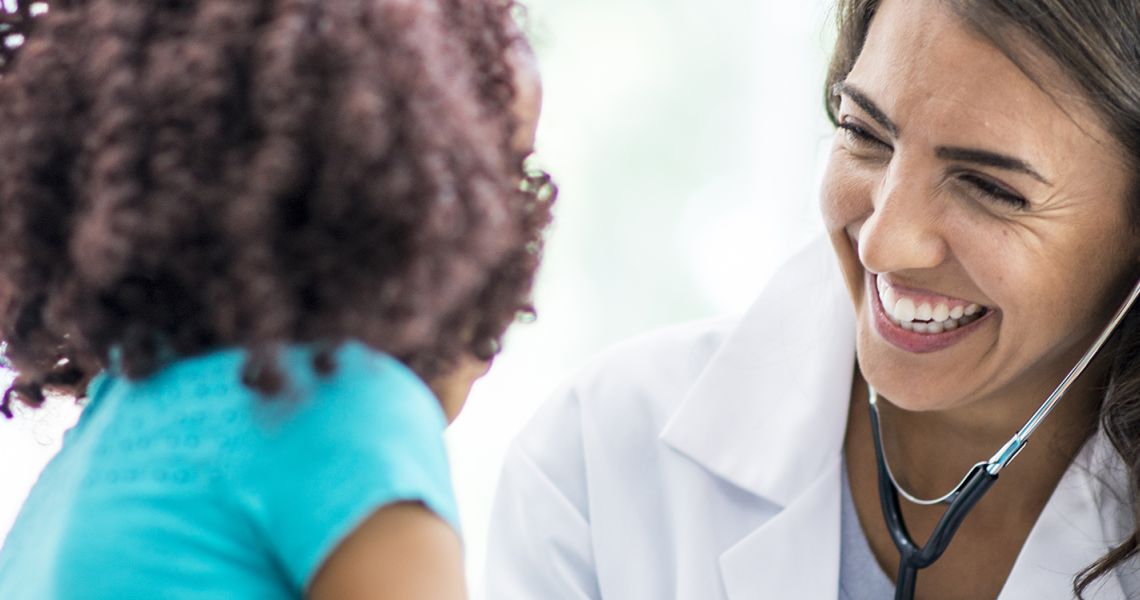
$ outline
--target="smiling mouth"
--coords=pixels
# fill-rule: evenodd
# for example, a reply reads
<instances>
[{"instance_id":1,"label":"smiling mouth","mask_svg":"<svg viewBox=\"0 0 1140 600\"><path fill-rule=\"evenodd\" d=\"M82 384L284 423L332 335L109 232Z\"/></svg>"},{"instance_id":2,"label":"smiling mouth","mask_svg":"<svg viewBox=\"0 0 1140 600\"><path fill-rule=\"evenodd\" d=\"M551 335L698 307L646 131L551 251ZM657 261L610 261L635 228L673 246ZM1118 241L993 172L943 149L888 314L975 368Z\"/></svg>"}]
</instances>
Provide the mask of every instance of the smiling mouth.
<instances>
[{"instance_id":1,"label":"smiling mouth","mask_svg":"<svg viewBox=\"0 0 1140 600\"><path fill-rule=\"evenodd\" d=\"M956 330L978 320L990 311L986 307L964 300L946 297L915 293L910 290L902 290L894 287L880 276L874 276L879 300L885 314L895 325L905 330L925 334L939 334Z\"/></svg>"}]
</instances>

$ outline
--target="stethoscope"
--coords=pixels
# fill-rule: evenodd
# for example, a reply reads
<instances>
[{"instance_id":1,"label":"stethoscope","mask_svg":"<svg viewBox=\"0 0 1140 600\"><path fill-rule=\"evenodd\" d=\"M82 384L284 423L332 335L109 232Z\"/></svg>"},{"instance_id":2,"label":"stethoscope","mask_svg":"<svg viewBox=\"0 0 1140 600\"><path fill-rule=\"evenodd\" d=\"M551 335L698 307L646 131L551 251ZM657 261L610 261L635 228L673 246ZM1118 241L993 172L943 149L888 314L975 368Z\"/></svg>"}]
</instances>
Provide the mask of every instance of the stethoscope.
<instances>
[{"instance_id":1,"label":"stethoscope","mask_svg":"<svg viewBox=\"0 0 1140 600\"><path fill-rule=\"evenodd\" d=\"M948 493L935 499L921 499L907 492L896 480L885 458L880 428L877 392L868 385L872 432L878 467L878 481L882 511L891 537L900 554L896 586L895 600L913 600L918 570L930 566L943 554L965 517L996 481L1001 471L1013 461L1026 445L1030 437L1052 410L1071 385L1085 369L1123 319L1140 294L1139 280L1095 342L1019 431L988 460L974 465L960 482ZM902 516L899 501L900 494L910 502L926 506L942 504L948 506L924 546L918 546L910 535Z\"/></svg>"}]
</instances>

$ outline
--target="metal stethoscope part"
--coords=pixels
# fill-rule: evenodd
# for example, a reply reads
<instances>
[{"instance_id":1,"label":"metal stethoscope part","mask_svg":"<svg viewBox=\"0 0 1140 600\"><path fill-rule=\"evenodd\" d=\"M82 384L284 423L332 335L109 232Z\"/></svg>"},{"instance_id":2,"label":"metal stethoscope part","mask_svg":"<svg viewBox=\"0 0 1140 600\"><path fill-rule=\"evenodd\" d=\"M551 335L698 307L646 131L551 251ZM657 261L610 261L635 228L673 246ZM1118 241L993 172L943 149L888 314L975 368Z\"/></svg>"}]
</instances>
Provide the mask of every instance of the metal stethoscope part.
<instances>
[{"instance_id":1,"label":"metal stethoscope part","mask_svg":"<svg viewBox=\"0 0 1140 600\"><path fill-rule=\"evenodd\" d=\"M975 464L950 492L935 499L921 499L909 493L900 485L889 467L883 448L877 392L868 385L872 432L877 463L879 490L882 509L889 533L900 554L895 600L911 600L914 596L918 570L929 566L943 554L967 514L996 481L1001 471L1013 461L1027 443L1030 437L1092 360L1121 322L1140 294L1139 280L1097 339L1021 429L988 460ZM943 504L948 506L924 546L918 546L910 535L903 519L899 501L900 494L909 502L925 506Z\"/></svg>"}]
</instances>

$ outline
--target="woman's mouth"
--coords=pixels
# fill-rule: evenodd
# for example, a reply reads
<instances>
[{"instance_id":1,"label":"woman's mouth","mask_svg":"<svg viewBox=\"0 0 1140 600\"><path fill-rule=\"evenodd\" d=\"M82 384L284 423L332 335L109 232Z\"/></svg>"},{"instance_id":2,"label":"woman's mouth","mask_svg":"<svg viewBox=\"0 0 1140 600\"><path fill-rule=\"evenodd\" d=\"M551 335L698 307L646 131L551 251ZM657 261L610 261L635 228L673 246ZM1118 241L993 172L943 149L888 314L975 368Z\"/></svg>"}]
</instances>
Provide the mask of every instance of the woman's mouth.
<instances>
[{"instance_id":1,"label":"woman's mouth","mask_svg":"<svg viewBox=\"0 0 1140 600\"><path fill-rule=\"evenodd\" d=\"M876 287L878 291L880 303L887 315L900 327L920 333L936 334L951 331L979 319L987 312L986 308L974 303L964 300L898 290L881 277L875 276Z\"/></svg>"},{"instance_id":2,"label":"woman's mouth","mask_svg":"<svg viewBox=\"0 0 1140 600\"><path fill-rule=\"evenodd\" d=\"M876 330L888 341L901 348L913 352L929 352L939 350L954 344L976 328L970 326L993 313L987 307L962 299L892 285L883 278L869 273L870 288L873 292Z\"/></svg>"}]
</instances>

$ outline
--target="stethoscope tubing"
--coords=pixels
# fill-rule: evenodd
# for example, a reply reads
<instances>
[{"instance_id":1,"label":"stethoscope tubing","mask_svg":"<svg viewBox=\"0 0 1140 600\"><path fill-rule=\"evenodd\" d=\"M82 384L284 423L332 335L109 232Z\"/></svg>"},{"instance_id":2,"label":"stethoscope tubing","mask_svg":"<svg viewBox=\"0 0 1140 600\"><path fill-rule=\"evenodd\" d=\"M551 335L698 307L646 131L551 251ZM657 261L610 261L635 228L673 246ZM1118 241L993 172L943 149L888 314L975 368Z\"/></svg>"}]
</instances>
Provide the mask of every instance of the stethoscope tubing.
<instances>
[{"instance_id":1,"label":"stethoscope tubing","mask_svg":"<svg viewBox=\"0 0 1140 600\"><path fill-rule=\"evenodd\" d=\"M884 458L878 420L872 415L873 438L877 457L879 493L883 513L889 533L900 555L896 584L895 600L910 600L914 598L918 570L928 566L934 562L945 552L959 527L970 511L997 480L998 475L989 473L983 464L975 465L957 490L948 507L932 532L925 545L920 546L915 543L902 517L898 491L892 478L888 472Z\"/></svg>"}]
</instances>

